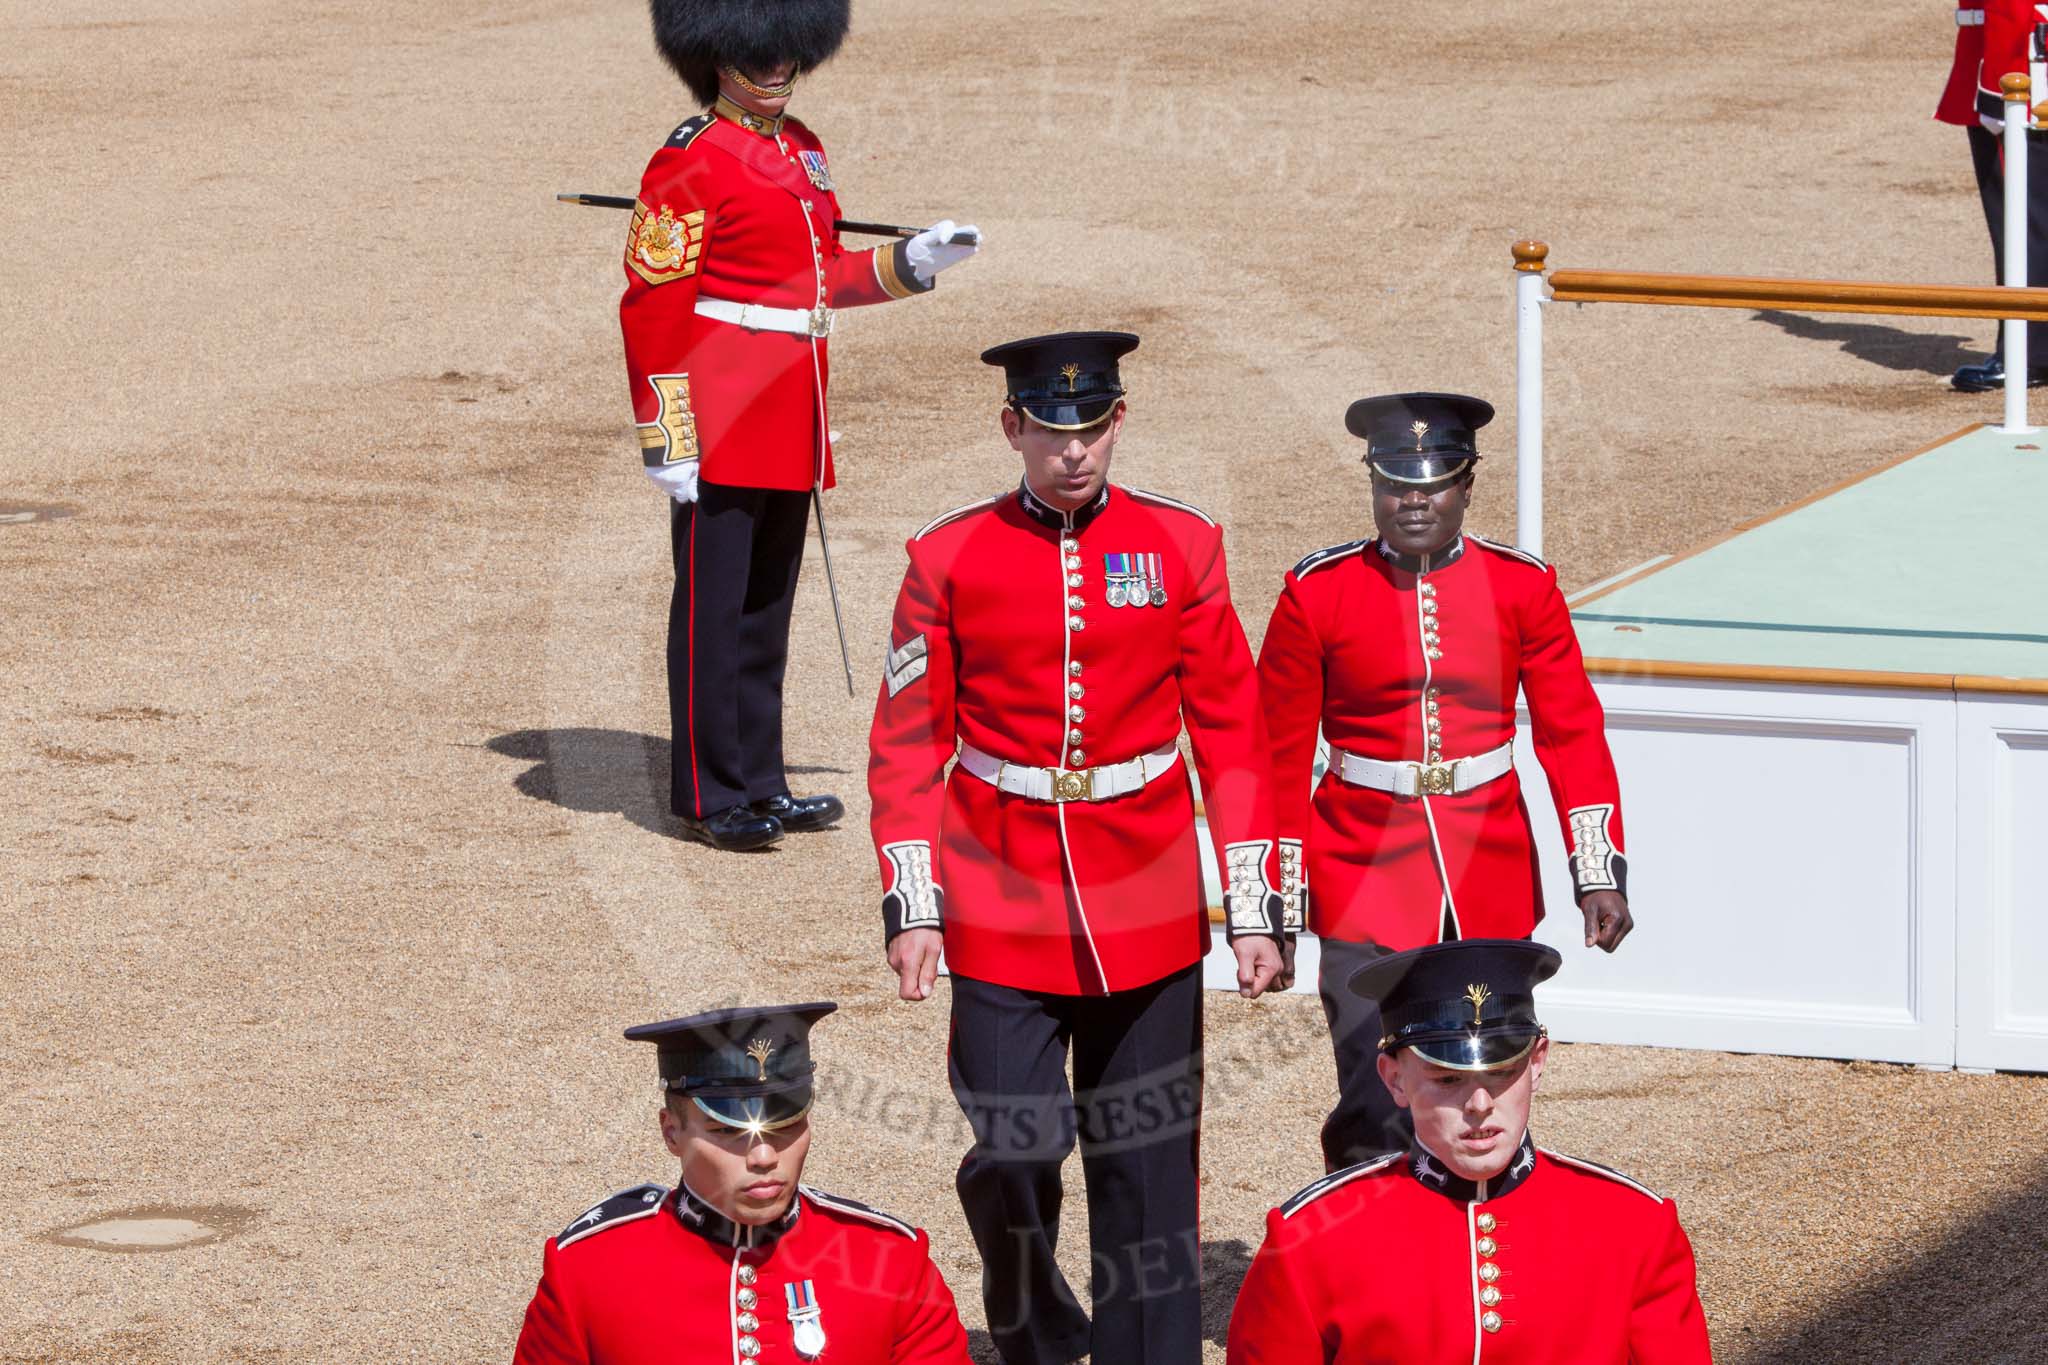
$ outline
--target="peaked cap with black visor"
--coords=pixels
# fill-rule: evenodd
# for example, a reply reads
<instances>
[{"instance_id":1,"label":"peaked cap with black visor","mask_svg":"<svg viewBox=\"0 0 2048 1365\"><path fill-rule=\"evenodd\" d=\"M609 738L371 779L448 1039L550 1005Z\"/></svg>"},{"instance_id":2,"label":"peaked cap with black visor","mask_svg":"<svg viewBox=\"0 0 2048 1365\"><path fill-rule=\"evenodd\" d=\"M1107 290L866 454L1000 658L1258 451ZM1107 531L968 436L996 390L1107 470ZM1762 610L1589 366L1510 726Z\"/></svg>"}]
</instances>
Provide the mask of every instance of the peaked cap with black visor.
<instances>
[{"instance_id":1,"label":"peaked cap with black visor","mask_svg":"<svg viewBox=\"0 0 2048 1365\"><path fill-rule=\"evenodd\" d=\"M718 66L728 64L744 72L759 71L793 60L801 72L816 68L836 53L850 26L850 0L649 0L655 40L660 52L702 106L712 106L719 92Z\"/></svg>"},{"instance_id":2,"label":"peaked cap with black visor","mask_svg":"<svg viewBox=\"0 0 2048 1365\"><path fill-rule=\"evenodd\" d=\"M1495 408L1483 400L1455 393L1415 392L1364 398L1352 403L1345 414L1347 430L1368 442L1366 459L1378 475L1397 484L1422 485L1438 483L1467 474L1479 458L1475 442L1476 432L1493 419Z\"/></svg>"},{"instance_id":3,"label":"peaked cap with black visor","mask_svg":"<svg viewBox=\"0 0 2048 1365\"><path fill-rule=\"evenodd\" d=\"M1385 1032L1378 1046L1388 1055L1407 1047L1431 1065L1457 1071L1480 1072L1509 1069L1526 1057L1544 1031L1535 1014L1534 988L1557 972L1562 960L1556 949L1525 939L1463 939L1429 945L1379 958L1352 975L1348 988L1379 1006Z\"/></svg>"},{"instance_id":4,"label":"peaked cap with black visor","mask_svg":"<svg viewBox=\"0 0 2048 1365\"><path fill-rule=\"evenodd\" d=\"M817 1002L783 1006L730 1008L626 1029L628 1040L653 1042L657 1046L659 1074L666 1093L688 1097L705 1115L722 1125L756 1134L783 1129L803 1118L812 1105L814 1065L809 1048L809 1032L816 1022L837 1009L836 1002Z\"/></svg>"},{"instance_id":5,"label":"peaked cap with black visor","mask_svg":"<svg viewBox=\"0 0 2048 1365\"><path fill-rule=\"evenodd\" d=\"M1090 430L1108 419L1125 393L1117 362L1140 344L1135 334L1113 331L1082 331L1046 335L1010 342L982 352L981 361L1004 370L1007 382L1006 405L1040 425L1058 431Z\"/></svg>"}]
</instances>

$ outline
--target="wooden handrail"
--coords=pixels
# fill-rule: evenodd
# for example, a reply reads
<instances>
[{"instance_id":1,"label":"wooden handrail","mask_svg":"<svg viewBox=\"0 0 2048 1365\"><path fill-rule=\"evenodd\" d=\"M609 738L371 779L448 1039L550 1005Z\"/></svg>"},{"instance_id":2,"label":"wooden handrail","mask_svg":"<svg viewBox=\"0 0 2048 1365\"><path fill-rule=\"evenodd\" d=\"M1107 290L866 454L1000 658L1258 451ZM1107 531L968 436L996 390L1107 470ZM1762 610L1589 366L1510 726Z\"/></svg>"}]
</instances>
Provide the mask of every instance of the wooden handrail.
<instances>
[{"instance_id":1,"label":"wooden handrail","mask_svg":"<svg viewBox=\"0 0 2048 1365\"><path fill-rule=\"evenodd\" d=\"M1926 316L2048 322L2048 288L1922 285L1639 272L1558 269L1548 274L1552 300L1557 302L1656 304L1682 306Z\"/></svg>"}]
</instances>

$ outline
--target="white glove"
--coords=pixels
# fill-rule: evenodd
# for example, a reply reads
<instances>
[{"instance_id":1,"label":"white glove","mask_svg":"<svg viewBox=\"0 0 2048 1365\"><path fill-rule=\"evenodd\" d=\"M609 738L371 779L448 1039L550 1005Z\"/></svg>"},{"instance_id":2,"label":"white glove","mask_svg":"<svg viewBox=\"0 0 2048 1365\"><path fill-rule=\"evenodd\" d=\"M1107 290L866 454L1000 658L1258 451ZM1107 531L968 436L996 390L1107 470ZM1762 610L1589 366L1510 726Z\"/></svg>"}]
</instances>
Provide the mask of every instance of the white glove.
<instances>
[{"instance_id":1,"label":"white glove","mask_svg":"<svg viewBox=\"0 0 2048 1365\"><path fill-rule=\"evenodd\" d=\"M2002 136L2006 122L2002 118L1980 113L1977 120L1981 126L1992 134Z\"/></svg>"},{"instance_id":2,"label":"white glove","mask_svg":"<svg viewBox=\"0 0 2048 1365\"><path fill-rule=\"evenodd\" d=\"M672 464L646 467L646 472L651 479L679 504L689 505L698 500L699 459L692 458Z\"/></svg>"},{"instance_id":3,"label":"white glove","mask_svg":"<svg viewBox=\"0 0 2048 1365\"><path fill-rule=\"evenodd\" d=\"M920 284L930 283L937 273L976 254L979 249L979 229L970 225L957 225L949 218L933 225L907 240L905 250L906 256Z\"/></svg>"}]
</instances>

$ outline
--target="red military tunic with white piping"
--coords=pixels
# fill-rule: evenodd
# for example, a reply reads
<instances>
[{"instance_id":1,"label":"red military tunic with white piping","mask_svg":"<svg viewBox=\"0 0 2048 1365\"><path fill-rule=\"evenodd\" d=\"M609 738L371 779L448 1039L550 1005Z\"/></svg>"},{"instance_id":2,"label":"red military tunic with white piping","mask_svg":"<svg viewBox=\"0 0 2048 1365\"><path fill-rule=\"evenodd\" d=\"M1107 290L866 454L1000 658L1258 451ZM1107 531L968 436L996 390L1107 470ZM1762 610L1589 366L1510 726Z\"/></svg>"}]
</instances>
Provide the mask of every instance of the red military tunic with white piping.
<instances>
[{"instance_id":1,"label":"red military tunic with white piping","mask_svg":"<svg viewBox=\"0 0 2048 1365\"><path fill-rule=\"evenodd\" d=\"M1189 780L1176 741L1186 724L1226 891L1227 933L1280 935L1265 738L1250 650L1230 599L1221 530L1197 509L1160 496L1109 484L1091 505L1063 515L1023 489L942 516L912 537L871 734L871 823L884 883L885 934L921 927L943 929L949 970L998 985L1066 995L1134 989L1196 963L1210 946Z\"/></svg>"},{"instance_id":2,"label":"red military tunic with white piping","mask_svg":"<svg viewBox=\"0 0 2048 1365\"><path fill-rule=\"evenodd\" d=\"M779 309L778 327L792 315L809 315L823 332L831 309L880 302L930 290L909 268L903 243L848 252L832 226L840 211L821 145L796 119L763 120L721 100L717 111L683 123L653 157L644 175L629 232L624 262L627 282L620 309L628 374L644 462L654 467L698 459L701 479L729 486L799 491L834 484L825 389L829 378L828 345L823 335L752 327L703 314L699 305Z\"/></svg>"},{"instance_id":3,"label":"red military tunic with white piping","mask_svg":"<svg viewBox=\"0 0 2048 1365\"><path fill-rule=\"evenodd\" d=\"M542 1275L515 1348L514 1365L671 1365L678 1360L758 1362L762 1365L798 1365L825 1356L835 1365L967 1365L966 1335L922 1231L873 1209L804 1187L781 1222L766 1229L735 1225L688 1192L649 1185L621 1192L589 1211L545 1246Z\"/></svg>"},{"instance_id":4,"label":"red military tunic with white piping","mask_svg":"<svg viewBox=\"0 0 2048 1365\"><path fill-rule=\"evenodd\" d=\"M1338 749L1382 762L1428 764L1491 756L1514 738L1518 687L1527 697L1537 749L1560 816L1578 893L1627 888L1618 777L1604 734L1604 713L1590 683L1553 568L1522 552L1467 534L1425 562L1394 556L1375 541L1356 541L1309 555L1288 574L1261 648L1261 693L1274 754L1275 801L1285 859L1291 866L1297 839L1304 841L1309 926L1319 935L1404 949L1438 941L1446 911L1460 937L1529 936L1543 910L1529 816L1513 768L1469 791L1403 796L1342 780ZM1333 749L1331 769L1310 797L1318 725Z\"/></svg>"},{"instance_id":5,"label":"red military tunic with white piping","mask_svg":"<svg viewBox=\"0 0 2048 1365\"><path fill-rule=\"evenodd\" d=\"M1227 1365L1694 1365L1712 1360L1707 1329L1697 1292L1695 1260L1673 1203L1605 1167L1535 1148L1526 1137L1513 1165L1496 1180L1475 1185L1455 1176L1425 1151L1397 1153L1326 1176L1268 1215L1267 1234L1240 1290L1228 1332Z\"/></svg>"},{"instance_id":6,"label":"red military tunic with white piping","mask_svg":"<svg viewBox=\"0 0 2048 1365\"><path fill-rule=\"evenodd\" d=\"M1984 49L1986 8L1983 0L1968 0L1958 6L1955 15L1957 30L1952 67L1933 117L1938 121L1965 127L1976 126L1978 122L1976 95Z\"/></svg>"}]
</instances>

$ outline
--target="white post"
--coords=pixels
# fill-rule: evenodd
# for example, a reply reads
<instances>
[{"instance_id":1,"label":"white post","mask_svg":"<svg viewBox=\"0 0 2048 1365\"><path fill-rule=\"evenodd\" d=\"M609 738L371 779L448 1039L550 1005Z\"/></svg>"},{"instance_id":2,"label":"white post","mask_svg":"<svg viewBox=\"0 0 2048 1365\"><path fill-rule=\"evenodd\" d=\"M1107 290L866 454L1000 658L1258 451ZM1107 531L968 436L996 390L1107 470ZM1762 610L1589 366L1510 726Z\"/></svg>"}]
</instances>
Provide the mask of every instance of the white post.
<instances>
[{"instance_id":1,"label":"white post","mask_svg":"<svg viewBox=\"0 0 2048 1365\"><path fill-rule=\"evenodd\" d=\"M1514 244L1512 250L1516 264L1517 424L1516 536L1519 547L1541 558L1543 551L1543 369L1541 306L1544 299L1547 244L1527 239Z\"/></svg>"},{"instance_id":2,"label":"white post","mask_svg":"<svg viewBox=\"0 0 2048 1365\"><path fill-rule=\"evenodd\" d=\"M2004 286L2025 288L2028 283L2028 250L2029 196L2027 128L2030 114L2030 81L2026 75L2012 74L2002 77L2001 88L2004 99L2004 194L2003 249ZM2034 430L2027 425L2027 386L2030 364L2026 322L2008 318L2002 323L2005 373L2003 432L2020 435Z\"/></svg>"}]
</instances>

